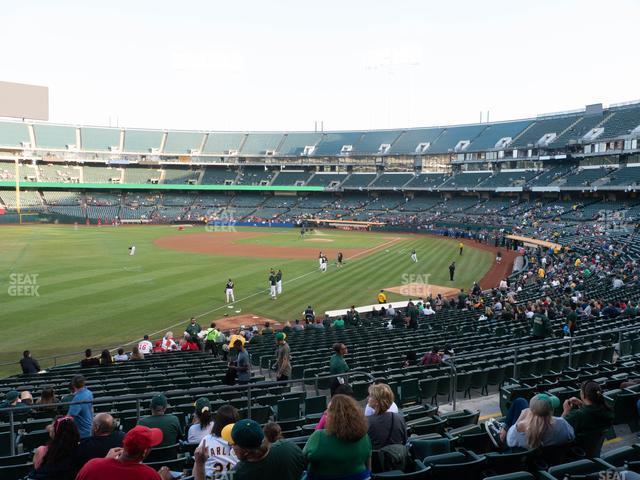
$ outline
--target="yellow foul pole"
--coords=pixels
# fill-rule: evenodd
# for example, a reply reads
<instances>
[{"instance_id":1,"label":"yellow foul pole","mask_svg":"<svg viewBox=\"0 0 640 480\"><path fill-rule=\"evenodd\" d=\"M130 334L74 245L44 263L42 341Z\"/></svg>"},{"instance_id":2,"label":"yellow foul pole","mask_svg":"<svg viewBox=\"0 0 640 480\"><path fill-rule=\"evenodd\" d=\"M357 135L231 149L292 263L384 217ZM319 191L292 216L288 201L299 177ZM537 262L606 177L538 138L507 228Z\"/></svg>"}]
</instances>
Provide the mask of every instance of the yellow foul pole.
<instances>
[{"instance_id":1,"label":"yellow foul pole","mask_svg":"<svg viewBox=\"0 0 640 480\"><path fill-rule=\"evenodd\" d=\"M20 197L20 193L19 174L20 176L19 167L19 161L16 155L15 162L15 181L16 203L16 207L19 219L19 223L21 224L21 214Z\"/></svg>"}]
</instances>

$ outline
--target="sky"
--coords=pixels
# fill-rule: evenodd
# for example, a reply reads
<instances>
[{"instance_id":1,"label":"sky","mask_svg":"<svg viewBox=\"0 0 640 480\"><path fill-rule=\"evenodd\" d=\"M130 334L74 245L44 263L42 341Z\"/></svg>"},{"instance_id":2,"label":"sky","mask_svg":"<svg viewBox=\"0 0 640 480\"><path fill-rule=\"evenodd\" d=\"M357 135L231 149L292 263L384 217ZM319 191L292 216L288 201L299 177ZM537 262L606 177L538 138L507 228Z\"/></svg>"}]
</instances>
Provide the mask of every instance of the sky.
<instances>
[{"instance_id":1,"label":"sky","mask_svg":"<svg viewBox=\"0 0 640 480\"><path fill-rule=\"evenodd\" d=\"M63 123L175 129L222 130L313 130L316 122L326 130L396 128L467 123L486 121L487 110L491 121L533 117L538 114L577 109L592 103L608 104L640 99L640 63L637 57L637 20L640 16L640 0L465 0L353 0L310 2L302 0L234 0L126 1L4 0L0 20L0 80L49 86L50 92L50 121Z\"/></svg>"}]
</instances>

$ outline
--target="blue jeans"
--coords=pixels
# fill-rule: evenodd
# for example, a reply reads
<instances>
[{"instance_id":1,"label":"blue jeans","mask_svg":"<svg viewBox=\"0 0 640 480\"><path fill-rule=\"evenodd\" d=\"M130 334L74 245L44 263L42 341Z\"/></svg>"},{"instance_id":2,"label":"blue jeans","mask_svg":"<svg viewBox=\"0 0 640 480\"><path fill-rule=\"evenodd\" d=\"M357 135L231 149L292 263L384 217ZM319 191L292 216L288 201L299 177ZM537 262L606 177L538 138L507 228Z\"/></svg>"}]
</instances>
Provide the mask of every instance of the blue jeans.
<instances>
[{"instance_id":1,"label":"blue jeans","mask_svg":"<svg viewBox=\"0 0 640 480\"><path fill-rule=\"evenodd\" d=\"M507 414L505 418L505 429L507 430L516 423L521 413L524 409L529 408L529 403L525 398L519 397L514 399L508 410Z\"/></svg>"}]
</instances>

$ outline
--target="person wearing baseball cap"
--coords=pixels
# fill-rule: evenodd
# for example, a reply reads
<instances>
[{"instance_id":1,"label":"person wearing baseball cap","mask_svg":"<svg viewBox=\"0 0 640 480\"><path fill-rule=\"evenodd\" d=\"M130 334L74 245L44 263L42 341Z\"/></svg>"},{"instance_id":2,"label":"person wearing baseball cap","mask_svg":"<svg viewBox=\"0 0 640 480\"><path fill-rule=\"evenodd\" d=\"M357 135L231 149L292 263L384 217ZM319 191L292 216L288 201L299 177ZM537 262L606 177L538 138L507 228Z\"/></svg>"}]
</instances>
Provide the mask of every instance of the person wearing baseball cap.
<instances>
[{"instance_id":1,"label":"person wearing baseball cap","mask_svg":"<svg viewBox=\"0 0 640 480\"><path fill-rule=\"evenodd\" d=\"M231 438L233 449L239 461L233 471L237 477L246 480L259 480L273 478L281 480L299 480L304 470L304 457L299 447L287 440L280 440L271 444L265 439L262 428L256 421L248 419L236 421L231 430Z\"/></svg>"},{"instance_id":2,"label":"person wearing baseball cap","mask_svg":"<svg viewBox=\"0 0 640 480\"><path fill-rule=\"evenodd\" d=\"M161 444L163 440L163 432L157 428L150 428L139 425L132 429L125 435L122 448L115 448L109 451L105 458L95 458L86 463L77 475L76 480L168 480L173 478L168 467L163 467L157 472L152 468L142 463L152 448Z\"/></svg>"},{"instance_id":3,"label":"person wearing baseball cap","mask_svg":"<svg viewBox=\"0 0 640 480\"><path fill-rule=\"evenodd\" d=\"M160 446L168 446L176 444L182 437L182 429L178 418L174 415L165 413L168 406L167 397L163 394L157 394L152 397L150 404L151 415L143 418L139 420L138 425L142 425L151 428L157 428L161 430L163 434L163 439Z\"/></svg>"},{"instance_id":4,"label":"person wearing baseball cap","mask_svg":"<svg viewBox=\"0 0 640 480\"><path fill-rule=\"evenodd\" d=\"M187 439L188 443L199 443L204 437L210 433L213 425L213 421L210 401L205 396L197 399L194 404L195 410L193 417L193 423L189 428L187 434Z\"/></svg>"},{"instance_id":5,"label":"person wearing baseball cap","mask_svg":"<svg viewBox=\"0 0 640 480\"><path fill-rule=\"evenodd\" d=\"M4 402L0 403L0 407L4 408L13 406L18 405L16 404L20 402L20 392L16 390L9 390L5 395Z\"/></svg>"},{"instance_id":6,"label":"person wearing baseball cap","mask_svg":"<svg viewBox=\"0 0 640 480\"><path fill-rule=\"evenodd\" d=\"M511 431L511 427L521 420L530 417L530 402L521 397L517 397L512 401L505 418L503 422L499 422L495 419L489 419L484 423L484 427L490 439L496 448L500 449L504 448L507 441L507 434ZM559 398L553 395L543 394L538 394L530 401L537 404L539 400L546 405L536 405L541 408L554 410L560 408L560 402ZM521 427L526 424L522 423Z\"/></svg>"},{"instance_id":7,"label":"person wearing baseball cap","mask_svg":"<svg viewBox=\"0 0 640 480\"><path fill-rule=\"evenodd\" d=\"M573 440L575 436L573 427L563 418L553 416L554 408L559 408L560 404L558 397L541 393L534 396L529 402L529 408L522 411L517 421L508 430L506 438L507 445L512 448L517 447L532 449L542 446L564 445Z\"/></svg>"}]
</instances>

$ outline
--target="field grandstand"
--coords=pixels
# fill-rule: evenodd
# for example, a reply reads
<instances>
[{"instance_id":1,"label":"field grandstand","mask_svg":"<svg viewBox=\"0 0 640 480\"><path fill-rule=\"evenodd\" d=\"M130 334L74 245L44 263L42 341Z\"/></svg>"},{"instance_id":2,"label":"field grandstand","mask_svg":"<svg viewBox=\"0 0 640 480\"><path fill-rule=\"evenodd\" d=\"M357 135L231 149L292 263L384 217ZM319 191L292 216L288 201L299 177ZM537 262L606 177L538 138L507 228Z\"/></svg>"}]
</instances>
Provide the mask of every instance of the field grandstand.
<instances>
[{"instance_id":1,"label":"field grandstand","mask_svg":"<svg viewBox=\"0 0 640 480\"><path fill-rule=\"evenodd\" d=\"M213 411L228 403L237 407L241 418L279 422L284 438L304 447L327 406L336 375L343 377L362 407L371 383L388 383L409 435L411 463L426 461L423 472L380 472L382 465L372 465L374 478L411 479L464 478L476 480L525 468L542 478L560 478L571 461L598 472L604 461L621 469L640 459L634 434L639 424L637 379L640 375L640 232L640 148L640 106L629 104L498 122L405 129L297 132L162 130L62 125L43 122L0 122L0 268L9 274L0 292L1 345L0 401L13 390L38 392L50 385L59 399L68 393L69 377L81 371L93 393L95 412L110 412L125 433L149 412L151 397L163 391L185 434L193 419L194 401L207 396ZM594 381L611 413L609 424L571 442L571 448L544 447L504 453L482 421L513 415L514 407L540 393L558 397L555 415L562 415L562 401L578 396L584 380ZM205 329L214 321L227 341L241 331L250 360L248 385L238 385L226 370L236 353L216 344L216 351L159 351L118 364L78 367L87 346L109 358L121 347L128 359L145 333L162 349L174 331L178 349L203 348L192 334L184 334L191 316ZM13 420L0 423L0 479L21 478L4 457L32 468L33 450L47 442L53 414L20 407L7 410ZM168 465L188 478L193 473L195 441L151 450L153 468ZM270 330L286 332L292 368L284 383L275 383L276 336ZM47 372L18 374L17 358L29 348ZM335 372L330 360L334 343L345 344L349 372ZM37 295L15 295L17 277L35 282ZM282 270L282 291L273 294L269 270ZM236 298L229 302L224 294L231 277ZM439 447L451 465L431 456ZM327 256L326 268L317 263L321 253ZM313 319L303 312L311 304Z\"/></svg>"}]
</instances>

